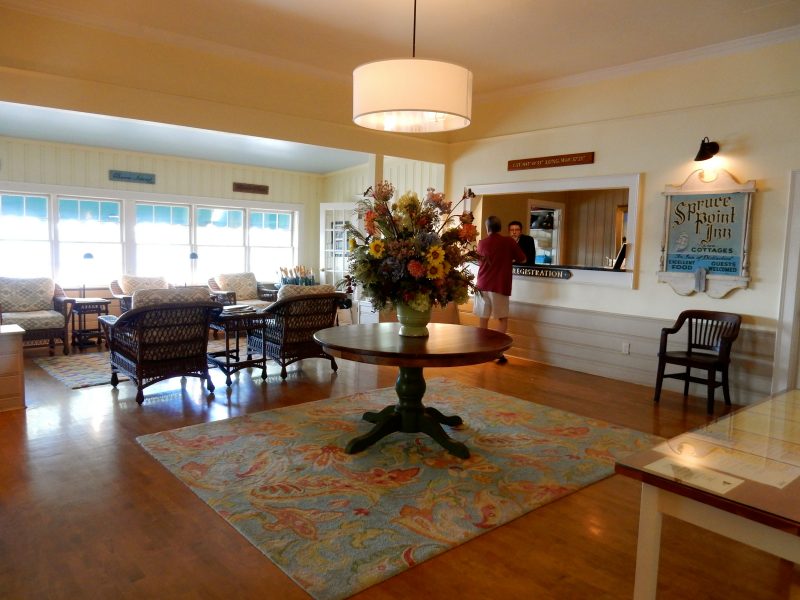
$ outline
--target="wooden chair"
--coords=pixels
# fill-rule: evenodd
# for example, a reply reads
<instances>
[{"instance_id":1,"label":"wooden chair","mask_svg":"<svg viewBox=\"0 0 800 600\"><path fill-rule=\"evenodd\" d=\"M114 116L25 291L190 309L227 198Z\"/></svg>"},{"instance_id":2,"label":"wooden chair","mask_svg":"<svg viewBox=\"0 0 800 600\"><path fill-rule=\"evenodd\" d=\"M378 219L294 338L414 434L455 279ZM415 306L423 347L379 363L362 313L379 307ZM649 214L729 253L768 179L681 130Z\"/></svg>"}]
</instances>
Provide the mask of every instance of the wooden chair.
<instances>
[{"instance_id":1,"label":"wooden chair","mask_svg":"<svg viewBox=\"0 0 800 600\"><path fill-rule=\"evenodd\" d=\"M260 312L272 316L265 330L254 330L248 334L248 346L281 365L281 378L285 379L287 375L286 366L297 361L307 358L318 357L330 360L331 367L335 372L338 368L334 358L323 351L321 347L313 338L314 333L322 329L334 326L336 322L337 312L340 308L349 308L351 301L343 292L329 292L294 295L281 299Z\"/></svg>"},{"instance_id":2,"label":"wooden chair","mask_svg":"<svg viewBox=\"0 0 800 600\"><path fill-rule=\"evenodd\" d=\"M12 278L0 277L0 324L16 324L24 329L23 340L26 346L32 346L40 342L47 342L50 356L54 354L55 340L60 339L63 345L63 354L68 355L70 350L68 328L74 300L66 296L62 288L50 278Z\"/></svg>"},{"instance_id":3,"label":"wooden chair","mask_svg":"<svg viewBox=\"0 0 800 600\"><path fill-rule=\"evenodd\" d=\"M187 288L164 290L139 290L133 294L133 308L118 317L110 315L99 318L108 341L112 374L111 383L115 388L118 383L118 372L128 375L137 387L136 401L140 404L144 401L143 388L159 381L180 376L195 376L205 380L208 391L214 391L214 386L208 373L207 352L209 324L214 314L222 310L222 304L209 301L207 291ZM153 303L137 306L137 297L149 292Z\"/></svg>"},{"instance_id":4,"label":"wooden chair","mask_svg":"<svg viewBox=\"0 0 800 600\"><path fill-rule=\"evenodd\" d=\"M731 405L728 376L731 348L739 333L742 316L732 313L698 310L688 310L681 312L673 327L662 329L658 358L658 367L654 401L659 402L663 379L672 378L684 381L684 397L688 396L689 383L693 382L707 385L707 411L709 415L713 414L715 389L721 385L726 405ZM668 337L680 332L685 323L687 327L687 350L667 351ZM685 371L668 374L664 373L667 363L684 367ZM708 373L705 379L691 375L691 368L704 370ZM721 380L717 381L716 372L721 373Z\"/></svg>"}]
</instances>

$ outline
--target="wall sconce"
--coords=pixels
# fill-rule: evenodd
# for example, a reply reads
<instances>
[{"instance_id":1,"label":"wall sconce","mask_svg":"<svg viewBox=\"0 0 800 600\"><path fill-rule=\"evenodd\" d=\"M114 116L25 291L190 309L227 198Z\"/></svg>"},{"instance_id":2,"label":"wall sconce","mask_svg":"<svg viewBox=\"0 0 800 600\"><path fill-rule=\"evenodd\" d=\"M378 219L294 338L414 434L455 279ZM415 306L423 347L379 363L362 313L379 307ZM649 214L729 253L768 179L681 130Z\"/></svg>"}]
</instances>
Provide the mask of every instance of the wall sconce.
<instances>
[{"instance_id":1,"label":"wall sconce","mask_svg":"<svg viewBox=\"0 0 800 600\"><path fill-rule=\"evenodd\" d=\"M694 160L695 161L704 161L710 159L718 153L720 149L719 144L713 141L710 141L708 137L704 137L701 142L700 147Z\"/></svg>"},{"instance_id":2,"label":"wall sconce","mask_svg":"<svg viewBox=\"0 0 800 600\"><path fill-rule=\"evenodd\" d=\"M94 260L94 255L90 252L83 253L83 258L86 263L87 269L90 264L88 261ZM81 297L84 298L86 297L86 292L85 277L86 270L84 273L84 283L82 284Z\"/></svg>"}]
</instances>

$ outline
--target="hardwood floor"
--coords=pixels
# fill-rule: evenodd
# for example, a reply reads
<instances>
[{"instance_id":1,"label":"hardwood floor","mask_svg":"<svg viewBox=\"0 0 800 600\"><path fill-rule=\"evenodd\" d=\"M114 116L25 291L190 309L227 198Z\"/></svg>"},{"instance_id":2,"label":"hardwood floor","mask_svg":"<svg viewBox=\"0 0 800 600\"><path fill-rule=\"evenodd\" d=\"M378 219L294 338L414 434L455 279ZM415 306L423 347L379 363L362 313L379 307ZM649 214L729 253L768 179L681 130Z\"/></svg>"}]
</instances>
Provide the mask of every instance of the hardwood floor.
<instances>
[{"instance_id":1,"label":"hardwood floor","mask_svg":"<svg viewBox=\"0 0 800 600\"><path fill-rule=\"evenodd\" d=\"M308 598L307 594L136 444L138 435L394 384L395 369L339 361L339 372L333 375L326 360L310 359L292 367L285 384L271 365L266 385L242 371L228 390L219 371L213 373L217 393L211 399L193 378L182 387L178 378L148 388L143 406L135 404L135 390L130 383L71 391L38 368L31 359L47 351L26 350L26 410L0 413L0 598L171 598ZM412 598L507 599L628 598L632 595L640 486L634 481L616 474L438 556L353 597L360 600ZM663 436L672 436L705 422L705 401L698 398L685 403L677 393L665 392L658 408L652 404L652 389L510 358L508 364L426 370L426 377L436 375ZM659 585L660 598L785 599L798 571L772 556L665 517Z\"/></svg>"}]
</instances>

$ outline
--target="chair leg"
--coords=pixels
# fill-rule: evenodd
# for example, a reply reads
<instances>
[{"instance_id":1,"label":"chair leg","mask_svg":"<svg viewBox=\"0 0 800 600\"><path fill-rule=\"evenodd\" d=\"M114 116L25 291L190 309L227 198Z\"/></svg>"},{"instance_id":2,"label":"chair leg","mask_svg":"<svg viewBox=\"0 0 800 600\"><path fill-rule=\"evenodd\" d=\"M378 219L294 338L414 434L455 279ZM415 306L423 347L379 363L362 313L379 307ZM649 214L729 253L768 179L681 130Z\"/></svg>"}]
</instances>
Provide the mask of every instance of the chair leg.
<instances>
[{"instance_id":1,"label":"chair leg","mask_svg":"<svg viewBox=\"0 0 800 600\"><path fill-rule=\"evenodd\" d=\"M722 386L725 404L729 406L731 405L731 401L730 396L728 374L728 369L727 364L722 370Z\"/></svg>"},{"instance_id":2,"label":"chair leg","mask_svg":"<svg viewBox=\"0 0 800 600\"><path fill-rule=\"evenodd\" d=\"M55 352L55 338L50 337L48 346L49 352L49 356L53 356Z\"/></svg>"},{"instance_id":3,"label":"chair leg","mask_svg":"<svg viewBox=\"0 0 800 600\"><path fill-rule=\"evenodd\" d=\"M116 388L119 382L118 375L117 371L112 371L111 379L111 383L112 387Z\"/></svg>"},{"instance_id":4,"label":"chair leg","mask_svg":"<svg viewBox=\"0 0 800 600\"><path fill-rule=\"evenodd\" d=\"M136 398L136 402L141 405L143 402L144 398L143 389L140 387L138 387L137 392Z\"/></svg>"},{"instance_id":5,"label":"chair leg","mask_svg":"<svg viewBox=\"0 0 800 600\"><path fill-rule=\"evenodd\" d=\"M691 367L687 366L685 374L684 387L683 395L685 399L688 395L691 373Z\"/></svg>"},{"instance_id":6,"label":"chair leg","mask_svg":"<svg viewBox=\"0 0 800 600\"><path fill-rule=\"evenodd\" d=\"M331 368L334 372L338 371L338 366L336 362L334 357L330 357Z\"/></svg>"},{"instance_id":7,"label":"chair leg","mask_svg":"<svg viewBox=\"0 0 800 600\"><path fill-rule=\"evenodd\" d=\"M665 362L659 358L656 383L655 387L654 402L658 403L660 399L660 395L662 387L665 366Z\"/></svg>"},{"instance_id":8,"label":"chair leg","mask_svg":"<svg viewBox=\"0 0 800 600\"><path fill-rule=\"evenodd\" d=\"M206 369L204 373L204 377L206 384L207 390L212 393L215 389L215 387L211 379L208 369Z\"/></svg>"},{"instance_id":9,"label":"chair leg","mask_svg":"<svg viewBox=\"0 0 800 600\"><path fill-rule=\"evenodd\" d=\"M708 388L707 393L707 412L709 415L713 415L714 409L714 402L716 382L716 371L713 369L709 369L708 372L707 384Z\"/></svg>"},{"instance_id":10,"label":"chair leg","mask_svg":"<svg viewBox=\"0 0 800 600\"><path fill-rule=\"evenodd\" d=\"M285 380L287 376L287 371L284 365L281 365L281 370L280 374L281 378Z\"/></svg>"}]
</instances>

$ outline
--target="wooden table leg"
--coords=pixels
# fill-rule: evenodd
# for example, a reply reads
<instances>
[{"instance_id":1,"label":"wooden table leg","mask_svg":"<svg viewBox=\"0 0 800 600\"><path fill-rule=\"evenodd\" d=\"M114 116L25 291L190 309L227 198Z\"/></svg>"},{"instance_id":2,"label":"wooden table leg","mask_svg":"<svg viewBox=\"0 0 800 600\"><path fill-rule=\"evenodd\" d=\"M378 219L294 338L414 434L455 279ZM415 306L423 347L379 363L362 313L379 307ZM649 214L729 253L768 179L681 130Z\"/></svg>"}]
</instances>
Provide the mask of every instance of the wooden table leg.
<instances>
[{"instance_id":1,"label":"wooden table leg","mask_svg":"<svg viewBox=\"0 0 800 600\"><path fill-rule=\"evenodd\" d=\"M659 510L658 489L647 484L642 484L638 536L636 567L634 589L634 600L651 600L656 598L660 552L660 542L662 522L662 515Z\"/></svg>"}]
</instances>

